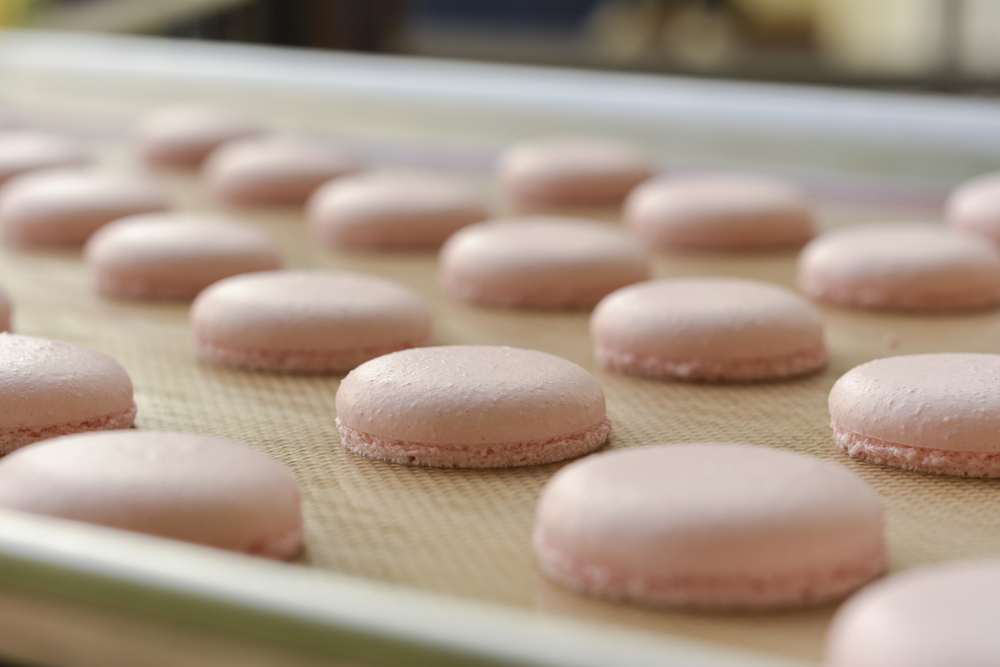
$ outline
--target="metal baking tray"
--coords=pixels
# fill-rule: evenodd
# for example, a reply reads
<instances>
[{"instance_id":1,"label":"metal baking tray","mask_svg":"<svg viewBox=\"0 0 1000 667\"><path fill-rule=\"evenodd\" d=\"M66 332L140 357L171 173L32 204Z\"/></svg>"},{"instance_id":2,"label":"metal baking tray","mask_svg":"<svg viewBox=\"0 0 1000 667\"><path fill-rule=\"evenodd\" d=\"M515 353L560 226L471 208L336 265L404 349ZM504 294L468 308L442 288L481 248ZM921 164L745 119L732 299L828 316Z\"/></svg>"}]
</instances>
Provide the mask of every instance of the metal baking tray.
<instances>
[{"instance_id":1,"label":"metal baking tray","mask_svg":"<svg viewBox=\"0 0 1000 667\"><path fill-rule=\"evenodd\" d=\"M562 590L537 574L528 539L536 493L559 465L507 470L429 470L374 462L349 454L339 443L333 423L337 377L243 373L194 362L185 305L106 300L95 296L77 251L26 251L0 248L0 282L14 297L18 332L65 338L105 350L124 364L135 381L139 428L201 431L243 440L276 456L295 471L303 487L308 549L297 563L274 563L175 542L40 517L0 513L0 657L33 663L67 665L370 665L676 665L713 667L816 664L833 605L765 614L713 614L651 609L590 600ZM996 166L1000 150L1000 107L993 102L275 49L121 37L0 32L0 101L34 123L88 140L108 168L138 170L125 145L127 122L139 111L173 101L204 100L243 108L285 130L323 133L353 146L378 169L436 169L490 188L489 167L499 148L517 139L556 133L603 133L641 142L670 170L718 166L772 171L795 179L816 198L821 227L888 219L934 219L951 184ZM434 253L333 253L309 242L299 210L239 211L278 237L289 266L368 271L400 280L420 291L432 308L438 342L518 345L558 353L590 369L604 386L614 427L609 448L685 440L738 440L804 451L843 462L874 483L885 501L893 570L966 555L1000 555L999 483L901 472L848 461L832 449L824 398L836 377L860 362L891 354L947 350L1000 352L1000 316L994 310L951 316L892 315L824 308L832 363L823 373L788 382L712 385L652 381L602 371L592 362L586 312L544 312L483 308L449 302L437 286ZM755 255L658 255L657 276L727 274L794 285L795 253ZM184 209L217 209L194 176L155 173ZM612 221L615 211L571 211Z\"/></svg>"}]
</instances>

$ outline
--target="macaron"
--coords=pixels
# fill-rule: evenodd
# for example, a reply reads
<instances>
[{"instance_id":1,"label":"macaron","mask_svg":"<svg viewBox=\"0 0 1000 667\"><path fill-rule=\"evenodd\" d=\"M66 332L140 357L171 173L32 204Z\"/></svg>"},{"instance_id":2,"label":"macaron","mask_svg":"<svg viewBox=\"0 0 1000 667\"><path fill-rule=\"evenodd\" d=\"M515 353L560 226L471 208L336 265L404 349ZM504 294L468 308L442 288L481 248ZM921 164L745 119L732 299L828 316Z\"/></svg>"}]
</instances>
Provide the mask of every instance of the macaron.
<instances>
[{"instance_id":1,"label":"macaron","mask_svg":"<svg viewBox=\"0 0 1000 667\"><path fill-rule=\"evenodd\" d=\"M352 153L328 140L298 136L265 135L227 142L212 152L205 162L202 171L209 191L218 199L229 204L241 206L302 205L316 188L327 181L359 169L361 164Z\"/></svg>"},{"instance_id":2,"label":"macaron","mask_svg":"<svg viewBox=\"0 0 1000 667\"><path fill-rule=\"evenodd\" d=\"M966 310L991 306L1000 301L1000 250L984 238L939 225L916 223L898 223L851 227L825 233L810 242L800 254L798 269L798 285L802 292L813 299L840 305L863 308L912 311Z\"/></svg>"},{"instance_id":3,"label":"macaron","mask_svg":"<svg viewBox=\"0 0 1000 667\"><path fill-rule=\"evenodd\" d=\"M169 197L158 185L141 177L91 170L59 169L23 174L8 182L0 192L0 232L5 242L16 245L61 245L80 246L98 229L112 220L140 213L164 211L171 207Z\"/></svg>"},{"instance_id":4,"label":"macaron","mask_svg":"<svg viewBox=\"0 0 1000 667\"><path fill-rule=\"evenodd\" d=\"M442 248L439 259L439 277L445 291L451 298L475 303L516 307L547 308L590 308L607 294L626 285L648 279L651 274L651 261L643 246L612 225L584 219L548 216L492 220L468 226L454 234Z\"/></svg>"},{"instance_id":5,"label":"macaron","mask_svg":"<svg viewBox=\"0 0 1000 667\"><path fill-rule=\"evenodd\" d=\"M852 597L837 611L827 635L824 665L828 667L941 667L945 666L984 667L1000 664L1000 644L996 637L997 620L1000 616L1000 561L994 559L952 562L913 568L866 587Z\"/></svg>"},{"instance_id":6,"label":"macaron","mask_svg":"<svg viewBox=\"0 0 1000 667\"><path fill-rule=\"evenodd\" d=\"M336 395L337 425L344 446L363 456L401 464L472 468L521 466L554 462L585 454L603 445L612 425L606 415L604 393L597 381L581 367L558 356L538 351L505 347L471 345L416 348L384 355L358 366L342 381Z\"/></svg>"},{"instance_id":7,"label":"macaron","mask_svg":"<svg viewBox=\"0 0 1000 667\"><path fill-rule=\"evenodd\" d=\"M976 477L1000 477L1000 400L996 391L1000 383L1000 354L938 353L881 358L858 366L843 375L834 385L829 396L829 408L834 439L838 446L852 456L875 463L911 470Z\"/></svg>"},{"instance_id":8,"label":"macaron","mask_svg":"<svg viewBox=\"0 0 1000 667\"><path fill-rule=\"evenodd\" d=\"M650 159L638 148L625 142L603 137L556 137L523 142L512 146L501 153L497 167L497 176L502 193L516 205L525 207L540 206L604 206L620 204L630 190L653 175L656 170Z\"/></svg>"},{"instance_id":9,"label":"macaron","mask_svg":"<svg viewBox=\"0 0 1000 667\"><path fill-rule=\"evenodd\" d=\"M989 239L995 243L1000 245L1000 172L992 172L964 182L951 192L944 207L945 223L954 228L966 231Z\"/></svg>"},{"instance_id":10,"label":"macaron","mask_svg":"<svg viewBox=\"0 0 1000 667\"><path fill-rule=\"evenodd\" d=\"M58 136L33 131L15 130L0 131L0 184L17 175L31 171L56 167L73 167L82 166L90 162L90 157L83 147L71 140Z\"/></svg>"},{"instance_id":11,"label":"macaron","mask_svg":"<svg viewBox=\"0 0 1000 667\"><path fill-rule=\"evenodd\" d=\"M838 599L883 571L887 562L881 503L872 487L842 466L804 454L746 444L720 443L683 443L647 446L593 455L564 467L544 486L538 504L532 542L543 574L572 590L598 597L648 604L716 609L761 609L799 606Z\"/></svg>"},{"instance_id":12,"label":"macaron","mask_svg":"<svg viewBox=\"0 0 1000 667\"><path fill-rule=\"evenodd\" d=\"M815 235L809 202L793 185L777 178L744 173L706 172L652 179L636 187L626 199L623 212L623 223L640 239L656 249L678 251L756 251L800 247Z\"/></svg>"},{"instance_id":13,"label":"macaron","mask_svg":"<svg viewBox=\"0 0 1000 667\"><path fill-rule=\"evenodd\" d=\"M87 431L124 429L132 426L136 412L131 379L125 369L110 356L84 346L64 341L5 333L0 333L0 399L4 407L0 420L0 455L39 440Z\"/></svg>"},{"instance_id":14,"label":"macaron","mask_svg":"<svg viewBox=\"0 0 1000 667\"><path fill-rule=\"evenodd\" d=\"M307 205L307 218L312 236L326 246L336 248L379 249L437 248L452 234L467 225L487 219L489 215L483 195L460 181L428 175L361 173L331 180L314 192Z\"/></svg>"},{"instance_id":15,"label":"macaron","mask_svg":"<svg viewBox=\"0 0 1000 667\"><path fill-rule=\"evenodd\" d=\"M805 374L822 368L827 360L822 318L816 308L802 297L781 286L747 279L714 277L654 280L625 287L609 295L598 304L591 317L590 328L596 358L602 366L632 374L685 380L740 381L775 379Z\"/></svg>"},{"instance_id":16,"label":"macaron","mask_svg":"<svg viewBox=\"0 0 1000 667\"><path fill-rule=\"evenodd\" d=\"M292 473L271 457L247 445L221 438L198 434L131 430L71 435L31 445L0 460L0 508L53 516L272 558L290 558L302 550L303 533L299 488Z\"/></svg>"},{"instance_id":17,"label":"macaron","mask_svg":"<svg viewBox=\"0 0 1000 667\"><path fill-rule=\"evenodd\" d=\"M280 269L282 261L276 242L267 232L239 219L217 214L167 212L142 214L119 219L103 227L91 236L84 248L84 256L99 292L109 296L147 298L192 298L215 281L239 274Z\"/></svg>"},{"instance_id":18,"label":"macaron","mask_svg":"<svg viewBox=\"0 0 1000 667\"><path fill-rule=\"evenodd\" d=\"M401 284L377 276L349 273L300 270L258 272L224 279L204 290L192 303L191 318L196 354L202 361L241 369L301 372L345 372L370 359L398 350L432 343L431 318L428 308L417 294Z\"/></svg>"},{"instance_id":19,"label":"macaron","mask_svg":"<svg viewBox=\"0 0 1000 667\"><path fill-rule=\"evenodd\" d=\"M139 158L149 166L179 169L196 169L215 148L228 141L258 134L265 130L260 123L236 111L208 105L186 104L155 109L146 113L136 120L132 128L132 145Z\"/></svg>"}]
</instances>

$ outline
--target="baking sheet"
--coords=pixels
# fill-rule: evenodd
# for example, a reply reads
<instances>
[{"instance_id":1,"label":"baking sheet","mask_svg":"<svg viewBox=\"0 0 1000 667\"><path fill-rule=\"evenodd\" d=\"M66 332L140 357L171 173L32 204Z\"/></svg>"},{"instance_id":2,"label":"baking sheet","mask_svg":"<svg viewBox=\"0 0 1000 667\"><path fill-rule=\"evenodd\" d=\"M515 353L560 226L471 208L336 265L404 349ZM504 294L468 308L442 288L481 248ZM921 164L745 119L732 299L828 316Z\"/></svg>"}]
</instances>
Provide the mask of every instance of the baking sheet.
<instances>
[{"instance_id":1,"label":"baking sheet","mask_svg":"<svg viewBox=\"0 0 1000 667\"><path fill-rule=\"evenodd\" d=\"M832 606L765 614L714 614L653 610L586 599L561 589L538 575L530 545L534 503L542 486L561 464L512 469L446 470L398 466L357 457L341 446L334 424L334 398L340 377L250 373L196 363L191 345L186 303L149 303L96 297L78 252L0 249L0 283L9 289L17 307L15 324L18 332L73 340L109 352L127 368L135 383L139 414L136 427L211 433L247 442L272 454L291 468L302 484L308 549L302 561L310 566L431 591L609 624L662 632L794 658L817 660ZM604 387L614 428L607 449L680 441L741 441L802 451L843 462L875 485L885 502L893 569L953 557L1000 554L1000 515L996 482L905 473L852 462L832 450L825 399L834 379L859 362L888 354L957 349L1000 352L997 312L936 316L886 315L825 308L831 364L823 373L789 381L731 385L697 384L642 379L605 371L594 365L587 328L589 312L541 312L475 306L448 301L437 284L435 253L336 253L310 243L301 214L296 210L237 211L279 237L289 266L364 271L399 280L418 290L433 310L437 341L442 344L495 344L540 349L568 358L592 372ZM656 256L656 276L728 274L793 285L795 252L743 256ZM160 175L186 208L217 209L195 177ZM891 216L892 210L861 210L829 205L822 211L823 225ZM108 143L104 154L108 164L120 169L128 160L120 144Z\"/></svg>"},{"instance_id":2,"label":"baking sheet","mask_svg":"<svg viewBox=\"0 0 1000 667\"><path fill-rule=\"evenodd\" d=\"M17 332L63 338L105 350L127 367L135 383L139 428L205 432L245 441L277 457L295 472L303 488L307 549L299 565L516 609L687 638L784 657L817 662L833 605L778 613L716 614L657 610L587 599L548 583L536 570L529 540L537 492L560 465L491 470L443 470L406 467L372 461L351 454L340 445L334 424L334 399L339 377L250 373L207 366L194 361L185 304L110 300L95 296L77 251L0 249L0 282L13 296ZM586 312L544 312L480 307L448 301L437 285L434 253L337 253L316 247L307 237L301 213L294 210L237 211L273 233L281 243L288 266L365 271L405 282L422 294L433 310L437 341L442 344L499 344L540 349L568 358L591 371L604 386L614 429L607 448L633 447L651 443L708 440L742 441L797 450L840 461L872 482L884 500L893 571L950 558L1000 555L998 481L961 479L897 471L854 462L832 449L825 398L835 379L855 365L879 356L934 351L1000 352L1000 314L995 310L956 315L897 315L824 308L831 362L823 373L789 381L733 385L691 384L630 377L597 369L591 356ZM750 255L658 255L655 275L735 275L794 285L795 253ZM402 147L390 137L367 144L383 168L404 152L409 170L422 161L490 188L480 146L450 147L444 161L436 145ZM890 196L877 205L826 201L819 208L822 227L889 219L936 219L938 192L929 187L927 197L906 198L906 206L893 206ZM108 103L92 108L86 127L108 129L94 144L108 168L136 170L114 127L123 107ZM186 210L218 209L193 176L156 174ZM613 211L588 212L615 225Z\"/></svg>"}]
</instances>

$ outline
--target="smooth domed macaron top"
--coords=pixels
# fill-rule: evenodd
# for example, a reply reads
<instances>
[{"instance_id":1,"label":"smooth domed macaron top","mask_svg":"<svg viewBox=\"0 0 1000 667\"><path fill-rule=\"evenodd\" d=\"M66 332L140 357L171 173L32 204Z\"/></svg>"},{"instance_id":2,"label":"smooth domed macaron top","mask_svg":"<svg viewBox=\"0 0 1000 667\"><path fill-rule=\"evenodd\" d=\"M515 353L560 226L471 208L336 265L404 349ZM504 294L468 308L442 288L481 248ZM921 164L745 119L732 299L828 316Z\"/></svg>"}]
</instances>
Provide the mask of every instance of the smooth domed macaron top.
<instances>
[{"instance_id":1,"label":"smooth domed macaron top","mask_svg":"<svg viewBox=\"0 0 1000 667\"><path fill-rule=\"evenodd\" d=\"M132 129L133 144L140 157L150 165L191 169L197 167L211 151L224 142L257 134L263 131L263 127L256 121L232 110L208 105L187 104L160 108L146 113L135 122Z\"/></svg>"},{"instance_id":2,"label":"smooth domed macaron top","mask_svg":"<svg viewBox=\"0 0 1000 667\"><path fill-rule=\"evenodd\" d=\"M858 366L844 374L834 385L829 396L829 410L834 424L863 436L908 446L963 452L1000 453L1000 354L938 353L881 358Z\"/></svg>"},{"instance_id":3,"label":"smooth domed macaron top","mask_svg":"<svg viewBox=\"0 0 1000 667\"><path fill-rule=\"evenodd\" d=\"M108 355L84 346L59 340L0 333L0 420L0 428L9 429L40 427L91 420L127 410L133 405L133 389L131 379L123 367Z\"/></svg>"},{"instance_id":4,"label":"smooth domed macaron top","mask_svg":"<svg viewBox=\"0 0 1000 667\"><path fill-rule=\"evenodd\" d=\"M796 293L779 285L739 278L710 277L653 280L625 287L606 296L593 311L590 324L592 338L600 345L668 359L740 359L792 354L823 346L823 325L821 316L815 307Z\"/></svg>"},{"instance_id":5,"label":"smooth domed macaron top","mask_svg":"<svg viewBox=\"0 0 1000 667\"><path fill-rule=\"evenodd\" d=\"M980 235L1000 244L1000 172L992 172L964 182L952 191L946 202L944 212L945 222L950 226Z\"/></svg>"},{"instance_id":6,"label":"smooth domed macaron top","mask_svg":"<svg viewBox=\"0 0 1000 667\"><path fill-rule=\"evenodd\" d=\"M609 224L585 219L555 216L528 216L491 220L471 225L456 232L442 247L439 263L443 280L501 281L503 285L544 290L546 280L582 286L597 282L619 281L624 284L647 278L650 272L650 260L644 248L617 228Z\"/></svg>"},{"instance_id":7,"label":"smooth domed macaron top","mask_svg":"<svg viewBox=\"0 0 1000 667\"><path fill-rule=\"evenodd\" d=\"M324 185L316 192L310 205L310 211L319 217L329 209L333 209L338 216L346 219L369 218L437 213L457 209L475 209L483 212L485 208L484 196L462 181L428 174L399 174L374 172L353 174L332 180Z\"/></svg>"},{"instance_id":8,"label":"smooth domed macaron top","mask_svg":"<svg viewBox=\"0 0 1000 667\"><path fill-rule=\"evenodd\" d=\"M670 176L646 181L631 191L625 203L622 221L639 237L655 246L665 248L726 250L779 248L800 245L811 239L814 234L809 202L795 187L781 179L749 173L705 172Z\"/></svg>"},{"instance_id":9,"label":"smooth domed macaron top","mask_svg":"<svg viewBox=\"0 0 1000 667\"><path fill-rule=\"evenodd\" d=\"M960 561L914 568L875 583L861 590L838 609L827 636L824 665L828 667L941 667L945 665L985 667L1000 664L1000 644L996 636L997 619L1000 615L1000 560L982 560L978 561Z\"/></svg>"},{"instance_id":10,"label":"smooth domed macaron top","mask_svg":"<svg viewBox=\"0 0 1000 667\"><path fill-rule=\"evenodd\" d=\"M301 203L320 185L331 179L360 169L360 161L352 152L326 139L304 136L275 134L244 138L225 143L213 152L204 163L202 173L212 194L225 201L236 204Z\"/></svg>"},{"instance_id":11,"label":"smooth domed macaron top","mask_svg":"<svg viewBox=\"0 0 1000 667\"><path fill-rule=\"evenodd\" d=\"M291 472L271 457L244 444L208 435L130 430L89 433L61 437L24 447L0 460L0 507L77 520L238 551L288 557L300 548L302 523L297 482Z\"/></svg>"},{"instance_id":12,"label":"smooth domed macaron top","mask_svg":"<svg viewBox=\"0 0 1000 667\"><path fill-rule=\"evenodd\" d=\"M510 147L501 154L497 168L500 185L507 196L515 201L528 204L614 204L620 202L631 188L654 174L654 165L643 152L629 143L601 137L556 137L523 142Z\"/></svg>"},{"instance_id":13,"label":"smooth domed macaron top","mask_svg":"<svg viewBox=\"0 0 1000 667\"><path fill-rule=\"evenodd\" d=\"M461 227L488 218L485 196L462 181L426 174L395 174L361 173L337 178L321 186L311 197L307 209L307 215L313 236L332 245L369 247L436 247Z\"/></svg>"},{"instance_id":14,"label":"smooth domed macaron top","mask_svg":"<svg viewBox=\"0 0 1000 667\"><path fill-rule=\"evenodd\" d=\"M499 443L535 442L573 433L597 424L606 417L604 393L597 381L580 366L560 357L539 351L505 347L469 345L416 348L388 354L367 362L350 372L341 384L335 400L340 423L373 436L424 443L464 445Z\"/></svg>"},{"instance_id":15,"label":"smooth domed macaron top","mask_svg":"<svg viewBox=\"0 0 1000 667\"><path fill-rule=\"evenodd\" d=\"M538 504L535 543L567 553L576 560L612 568L621 573L682 580L686 577L772 579L812 572L818 576L845 569L869 567L885 553L881 504L872 487L840 465L798 453L745 444L721 443L684 443L648 446L593 455L564 467L545 485Z\"/></svg>"},{"instance_id":16,"label":"smooth domed macaron top","mask_svg":"<svg viewBox=\"0 0 1000 667\"><path fill-rule=\"evenodd\" d=\"M90 157L84 149L76 143L63 137L33 131L5 130L0 132L0 183L19 174L39 169L58 167L82 166L90 162Z\"/></svg>"},{"instance_id":17,"label":"smooth domed macaron top","mask_svg":"<svg viewBox=\"0 0 1000 667\"><path fill-rule=\"evenodd\" d=\"M93 169L77 169L67 168L41 171L21 176L14 180L3 191L6 199L14 196L7 193L18 192L20 198L29 198L33 201L46 202L51 210L87 208L110 208L116 205L124 207L157 204L163 206L168 206L164 191L154 182L142 177Z\"/></svg>"},{"instance_id":18,"label":"smooth domed macaron top","mask_svg":"<svg viewBox=\"0 0 1000 667\"><path fill-rule=\"evenodd\" d=\"M90 237L84 248L84 255L89 265L98 271L112 271L121 276L135 275L147 280L157 279L167 282L205 285L236 273L278 269L281 261L276 242L267 232L239 219L220 214L165 212L135 215L117 220L103 227Z\"/></svg>"},{"instance_id":19,"label":"smooth domed macaron top","mask_svg":"<svg viewBox=\"0 0 1000 667\"><path fill-rule=\"evenodd\" d=\"M334 349L384 346L429 339L431 332L431 316L422 299L410 289L391 280L364 274L307 270L258 272L228 278L214 284L201 293L192 304L191 317L196 340L217 341L234 348L300 351L326 351Z\"/></svg>"},{"instance_id":20,"label":"smooth domed macaron top","mask_svg":"<svg viewBox=\"0 0 1000 667\"><path fill-rule=\"evenodd\" d=\"M1000 252L992 244L977 236L939 225L923 223L885 223L846 228L828 232L816 238L803 249L799 259L799 283L804 292L811 295L832 285L842 289L848 288L862 292L869 289L878 289L938 292L949 290L962 290L986 287L993 288L1000 283Z\"/></svg>"},{"instance_id":21,"label":"smooth domed macaron top","mask_svg":"<svg viewBox=\"0 0 1000 667\"><path fill-rule=\"evenodd\" d=\"M133 214L168 210L171 205L166 192L155 183L142 177L90 169L52 169L20 175L8 182L0 192L0 226L5 239L15 243L83 244L88 237L101 226L115 219Z\"/></svg>"}]
</instances>

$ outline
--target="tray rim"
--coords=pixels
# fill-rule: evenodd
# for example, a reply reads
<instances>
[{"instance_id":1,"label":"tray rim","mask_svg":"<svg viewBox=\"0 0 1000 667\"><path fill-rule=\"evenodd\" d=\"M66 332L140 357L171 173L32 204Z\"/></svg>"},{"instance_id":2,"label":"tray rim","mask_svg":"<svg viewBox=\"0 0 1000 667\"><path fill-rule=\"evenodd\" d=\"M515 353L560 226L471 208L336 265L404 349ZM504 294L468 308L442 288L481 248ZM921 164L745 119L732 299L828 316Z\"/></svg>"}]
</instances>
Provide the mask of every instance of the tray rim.
<instances>
[{"instance_id":1,"label":"tray rim","mask_svg":"<svg viewBox=\"0 0 1000 667\"><path fill-rule=\"evenodd\" d=\"M272 86L347 95L482 104L508 109L554 110L558 112L616 118L653 118L659 121L736 125L750 132L764 130L793 135L815 132L889 145L920 143L995 156L1000 145L1000 100L921 93L888 92L812 85L711 80L689 77L491 63L419 57L352 53L244 44L25 29L0 30L0 66L28 70L183 80L261 87Z\"/></svg>"},{"instance_id":2,"label":"tray rim","mask_svg":"<svg viewBox=\"0 0 1000 667\"><path fill-rule=\"evenodd\" d=\"M683 665L691 667L793 667L806 664L642 631L613 627L413 589L337 573L256 558L176 541L43 516L0 510L0 585L212 630L226 631L330 658L357 660L383 665L535 665L548 667L616 665Z\"/></svg>"}]
</instances>

